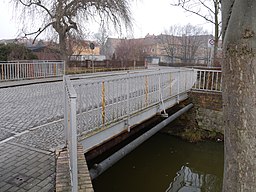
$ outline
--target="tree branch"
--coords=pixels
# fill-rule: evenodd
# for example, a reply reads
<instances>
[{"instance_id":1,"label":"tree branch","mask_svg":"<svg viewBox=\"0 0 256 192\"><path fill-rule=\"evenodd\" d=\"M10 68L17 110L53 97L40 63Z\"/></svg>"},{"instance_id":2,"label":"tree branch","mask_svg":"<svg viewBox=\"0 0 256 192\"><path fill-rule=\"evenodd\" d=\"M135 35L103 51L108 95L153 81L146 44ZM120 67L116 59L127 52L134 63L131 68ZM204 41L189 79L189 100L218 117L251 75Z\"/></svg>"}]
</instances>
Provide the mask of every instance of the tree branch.
<instances>
[{"instance_id":1,"label":"tree branch","mask_svg":"<svg viewBox=\"0 0 256 192\"><path fill-rule=\"evenodd\" d=\"M199 2L213 14L215 14L215 12L201 0L199 0Z\"/></svg>"},{"instance_id":2,"label":"tree branch","mask_svg":"<svg viewBox=\"0 0 256 192\"><path fill-rule=\"evenodd\" d=\"M52 21L50 24L49 22L46 26L45 25L43 29L40 28L36 31L35 32L27 33L24 32L25 36L25 37L36 34L36 36L34 38L32 43L34 44L34 43L38 36L50 26L54 23Z\"/></svg>"},{"instance_id":3,"label":"tree branch","mask_svg":"<svg viewBox=\"0 0 256 192\"><path fill-rule=\"evenodd\" d=\"M201 14L198 12L191 10L187 8L183 5L180 6L186 11L197 15L198 16L199 16L209 22L215 25L215 22L209 19L205 16Z\"/></svg>"},{"instance_id":4,"label":"tree branch","mask_svg":"<svg viewBox=\"0 0 256 192\"><path fill-rule=\"evenodd\" d=\"M40 7L44 9L52 19L53 17L53 16L50 11L51 10L47 9L44 5L42 5L40 0L36 1L38 2L32 2L31 0L29 4L24 3L22 0L19 0L21 4L27 7L29 7L33 5L39 6Z\"/></svg>"}]
</instances>

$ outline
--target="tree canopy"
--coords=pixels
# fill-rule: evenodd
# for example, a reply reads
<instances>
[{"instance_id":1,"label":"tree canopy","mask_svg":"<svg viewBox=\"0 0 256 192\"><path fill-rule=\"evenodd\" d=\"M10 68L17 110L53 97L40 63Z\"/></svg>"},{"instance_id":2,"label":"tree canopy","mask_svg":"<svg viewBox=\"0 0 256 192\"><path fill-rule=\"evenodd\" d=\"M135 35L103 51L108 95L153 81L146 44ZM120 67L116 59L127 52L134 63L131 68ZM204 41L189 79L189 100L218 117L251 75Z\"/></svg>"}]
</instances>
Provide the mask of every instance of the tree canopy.
<instances>
[{"instance_id":1,"label":"tree canopy","mask_svg":"<svg viewBox=\"0 0 256 192\"><path fill-rule=\"evenodd\" d=\"M68 50L67 39L70 37L74 38L78 34L83 34L85 30L84 29L85 23L92 21L101 20L101 22L110 23L114 25L117 30L121 30L123 25L130 29L132 21L130 11L129 0L107 0L109 1L101 0L34 0L12 0L16 3L16 7L22 9L22 13L21 17L25 20L33 19L39 16L42 22L40 27L32 32L25 32L25 35L34 35L36 39L43 32L50 28L57 33L60 47L64 59L67 59L67 48Z\"/></svg>"}]
</instances>

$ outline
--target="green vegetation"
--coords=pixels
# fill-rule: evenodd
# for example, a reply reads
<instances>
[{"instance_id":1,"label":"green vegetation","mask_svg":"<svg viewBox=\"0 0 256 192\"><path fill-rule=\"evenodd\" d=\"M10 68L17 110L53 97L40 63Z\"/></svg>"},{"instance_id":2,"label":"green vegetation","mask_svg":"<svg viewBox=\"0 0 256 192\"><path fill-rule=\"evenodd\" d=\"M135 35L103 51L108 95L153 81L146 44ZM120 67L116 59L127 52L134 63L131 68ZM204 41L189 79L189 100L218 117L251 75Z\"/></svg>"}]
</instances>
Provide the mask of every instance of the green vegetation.
<instances>
[{"instance_id":1,"label":"green vegetation","mask_svg":"<svg viewBox=\"0 0 256 192\"><path fill-rule=\"evenodd\" d=\"M27 49L24 45L12 43L8 44L0 44L0 61L20 60L30 60L37 59L37 56L34 54L33 54L31 50Z\"/></svg>"}]
</instances>

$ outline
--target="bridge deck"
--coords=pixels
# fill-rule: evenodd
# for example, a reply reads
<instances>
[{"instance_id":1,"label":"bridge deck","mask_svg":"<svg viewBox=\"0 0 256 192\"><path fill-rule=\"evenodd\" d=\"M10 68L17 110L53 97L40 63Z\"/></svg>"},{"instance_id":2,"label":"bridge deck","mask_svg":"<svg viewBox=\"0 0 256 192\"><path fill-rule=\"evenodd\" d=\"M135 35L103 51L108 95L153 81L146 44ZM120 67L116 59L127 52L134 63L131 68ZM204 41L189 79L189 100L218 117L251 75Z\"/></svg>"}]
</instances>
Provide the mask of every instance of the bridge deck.
<instances>
[{"instance_id":1,"label":"bridge deck","mask_svg":"<svg viewBox=\"0 0 256 192\"><path fill-rule=\"evenodd\" d=\"M65 145L64 135L63 106L64 101L63 96L63 82L52 82L50 83L25 85L16 87L0 88L1 105L0 112L0 150L1 154L0 161L0 188L4 191L34 191L50 191L54 190L55 184L55 149ZM159 88L156 87L159 85L158 77L155 76L156 79L145 78L134 75L134 78L140 79L143 83L137 86L134 81L130 88L131 93L127 95L121 92L116 92L116 87L111 87L113 81L119 82L118 86L120 90L127 91L123 84L127 80L123 78L116 79L117 75L116 73L114 80L111 75L109 78L100 76L96 78L91 76L80 76L78 80L73 80L77 92L81 91L80 87L84 87L81 92L89 91L89 95L85 96L78 96L77 102L78 106L78 131L81 140L85 133L93 133L92 129L81 125L82 122L91 114L97 117L93 123L97 124L97 132L107 125L107 120L115 121L111 117L123 119L127 116L127 98L131 98L131 105L129 105L130 126L132 126L133 109L136 113L140 111L140 107L157 112L161 106L156 104L156 100L153 99L153 96L159 95ZM105 83L105 99L95 97L96 92L102 93L102 82L103 78ZM109 112L114 111L119 104L122 110L110 116ZM167 98L163 98L162 104L167 108ZM105 101L105 113L102 113L103 107L102 102ZM86 87L86 83L91 82L90 88ZM160 85L170 90L170 87L166 87L164 83ZM92 104L85 103L87 98ZM100 86L96 89L92 84ZM152 82L154 86L146 86L146 84L150 85ZM159 96L165 97L164 92ZM176 85L177 81L170 81ZM173 101L177 102L177 96ZM134 123L138 123L138 121L134 119ZM172 80L169 75L167 79ZM36 81L30 80L33 84ZM175 89L172 89L173 93L175 93ZM93 108L96 104L98 108ZM152 109L153 105L157 108ZM125 127L120 124L119 127ZM103 119L103 118L105 118L105 125Z\"/></svg>"},{"instance_id":2,"label":"bridge deck","mask_svg":"<svg viewBox=\"0 0 256 192\"><path fill-rule=\"evenodd\" d=\"M63 110L61 97L62 95L62 82L57 83L35 84L31 85L5 88L0 89L1 104L0 111L0 187L1 191L54 191L55 187L55 156L54 149L58 146L64 144L63 133L63 127L61 121L59 121L49 124L51 121L58 120L63 117ZM33 83L36 81L31 80L27 83Z\"/></svg>"}]
</instances>

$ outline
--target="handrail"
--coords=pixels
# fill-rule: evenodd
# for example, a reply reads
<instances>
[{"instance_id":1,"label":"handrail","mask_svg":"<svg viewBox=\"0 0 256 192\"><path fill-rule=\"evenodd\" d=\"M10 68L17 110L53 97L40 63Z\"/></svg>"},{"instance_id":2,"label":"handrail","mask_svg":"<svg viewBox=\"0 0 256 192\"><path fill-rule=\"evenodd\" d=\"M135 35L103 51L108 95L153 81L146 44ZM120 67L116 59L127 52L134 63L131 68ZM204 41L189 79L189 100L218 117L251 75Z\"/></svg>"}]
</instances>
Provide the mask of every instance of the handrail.
<instances>
[{"instance_id":1,"label":"handrail","mask_svg":"<svg viewBox=\"0 0 256 192\"><path fill-rule=\"evenodd\" d=\"M65 62L63 61L47 61L37 60L34 60L30 61L14 61L0 62L0 82L3 81L17 80L30 79L44 78L53 77L57 77L61 76L66 73L65 72Z\"/></svg>"},{"instance_id":2,"label":"handrail","mask_svg":"<svg viewBox=\"0 0 256 192\"><path fill-rule=\"evenodd\" d=\"M77 95L75 91L73 86L71 85L71 81L69 77L67 76L63 76L64 88L64 128L66 145L69 153L69 158L70 172L71 180L72 192L77 192L78 190L78 179L77 160L77 133L76 112L76 103Z\"/></svg>"}]
</instances>

